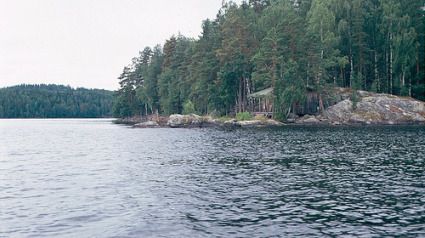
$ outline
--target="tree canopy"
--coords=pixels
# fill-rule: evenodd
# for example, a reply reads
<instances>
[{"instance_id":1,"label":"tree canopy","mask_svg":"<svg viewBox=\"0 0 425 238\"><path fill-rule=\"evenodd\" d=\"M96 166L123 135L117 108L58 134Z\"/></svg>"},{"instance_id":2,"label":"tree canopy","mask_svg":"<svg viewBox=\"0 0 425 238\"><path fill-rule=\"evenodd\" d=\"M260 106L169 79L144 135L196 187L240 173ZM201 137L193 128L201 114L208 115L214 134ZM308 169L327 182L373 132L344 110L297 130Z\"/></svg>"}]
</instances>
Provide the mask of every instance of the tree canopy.
<instances>
[{"instance_id":1,"label":"tree canopy","mask_svg":"<svg viewBox=\"0 0 425 238\"><path fill-rule=\"evenodd\" d=\"M54 85L43 85L24 85L2 88L0 90L0 118L88 118L111 117L112 113L113 92L105 90L78 88L74 89L68 86Z\"/></svg>"}]
</instances>

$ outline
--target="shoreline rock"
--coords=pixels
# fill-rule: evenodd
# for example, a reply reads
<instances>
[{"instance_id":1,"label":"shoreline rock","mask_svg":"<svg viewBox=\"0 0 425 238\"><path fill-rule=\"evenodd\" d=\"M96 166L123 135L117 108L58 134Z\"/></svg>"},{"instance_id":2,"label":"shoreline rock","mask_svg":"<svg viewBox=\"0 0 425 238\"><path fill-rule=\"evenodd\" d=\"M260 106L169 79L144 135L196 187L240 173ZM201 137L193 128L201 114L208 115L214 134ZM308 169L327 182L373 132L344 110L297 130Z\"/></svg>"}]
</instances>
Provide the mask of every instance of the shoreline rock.
<instances>
[{"instance_id":1,"label":"shoreline rock","mask_svg":"<svg viewBox=\"0 0 425 238\"><path fill-rule=\"evenodd\" d=\"M282 126L286 125L284 123L269 119L265 120L252 120L238 121L234 119L224 122L224 126L230 126L246 128L255 127L275 127Z\"/></svg>"},{"instance_id":2,"label":"shoreline rock","mask_svg":"<svg viewBox=\"0 0 425 238\"><path fill-rule=\"evenodd\" d=\"M351 99L346 99L330 107L325 111L324 115L330 122L344 124L360 124L383 125L395 125L418 124L425 124L425 103L409 97L401 97L385 94L374 94L369 92L360 94L360 97L357 103L353 103Z\"/></svg>"},{"instance_id":3,"label":"shoreline rock","mask_svg":"<svg viewBox=\"0 0 425 238\"><path fill-rule=\"evenodd\" d=\"M189 128L200 127L198 128L205 127L254 127L277 126L281 126L285 124L271 119L265 120L254 120L238 121L235 119L231 119L227 121L221 122L223 121L216 120L209 116L203 117L195 114L183 115L178 114L170 115L167 125L172 128Z\"/></svg>"},{"instance_id":4,"label":"shoreline rock","mask_svg":"<svg viewBox=\"0 0 425 238\"><path fill-rule=\"evenodd\" d=\"M167 126L171 127L172 128L198 127L202 127L202 126L207 119L198 115L194 114L185 115L177 114L174 114L170 115L167 122Z\"/></svg>"},{"instance_id":5,"label":"shoreline rock","mask_svg":"<svg viewBox=\"0 0 425 238\"><path fill-rule=\"evenodd\" d=\"M204 128L208 127L231 128L244 128L267 127L276 127L285 125L284 123L269 119L265 120L255 120L237 121L236 119L232 119L225 121L218 120L213 118L209 116L201 116L194 114L184 115L178 114L174 114L169 116L167 120L163 118L159 121L152 120L144 121L141 117L137 118L127 119L119 119L119 121L114 123L131 125L135 128Z\"/></svg>"},{"instance_id":6,"label":"shoreline rock","mask_svg":"<svg viewBox=\"0 0 425 238\"><path fill-rule=\"evenodd\" d=\"M354 103L347 89L341 90L340 94L336 94L340 101L329 107L321 115L305 115L301 117L293 116L287 122L296 125L328 125L332 126L347 125L425 125L425 102L420 101L409 97L403 97L386 94L380 94L363 91L356 91L357 99ZM184 115L174 114L167 117L154 117L148 118L148 122L140 117L135 117L122 119L118 119L115 123L132 125L137 128L194 128L211 127L234 128L240 127L244 128L257 127L275 127L287 125L271 119L239 121L232 119L225 121L214 119L209 116L201 116L194 114Z\"/></svg>"}]
</instances>

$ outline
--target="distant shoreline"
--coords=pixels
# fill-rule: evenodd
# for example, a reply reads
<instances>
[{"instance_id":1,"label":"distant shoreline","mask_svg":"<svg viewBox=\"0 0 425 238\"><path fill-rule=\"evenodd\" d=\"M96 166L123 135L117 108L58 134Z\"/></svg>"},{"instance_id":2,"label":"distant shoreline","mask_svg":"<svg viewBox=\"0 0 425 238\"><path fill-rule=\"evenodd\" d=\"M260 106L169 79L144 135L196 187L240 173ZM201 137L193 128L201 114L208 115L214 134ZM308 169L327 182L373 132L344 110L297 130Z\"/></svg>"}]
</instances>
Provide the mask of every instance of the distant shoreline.
<instances>
[{"instance_id":1,"label":"distant shoreline","mask_svg":"<svg viewBox=\"0 0 425 238\"><path fill-rule=\"evenodd\" d=\"M85 118L81 117L79 118L75 117L71 117L55 118L45 117L47 118L0 118L0 120L50 120L54 119L63 120L68 119L73 120L82 119L80 120L89 119L98 119L111 120L115 120L118 118L110 117L101 117Z\"/></svg>"},{"instance_id":2,"label":"distant shoreline","mask_svg":"<svg viewBox=\"0 0 425 238\"><path fill-rule=\"evenodd\" d=\"M101 89L72 88L68 86L51 84L47 85L46 84L36 85L23 84L21 85L3 88L0 88L0 118L98 118L113 117L112 110L114 92Z\"/></svg>"}]
</instances>

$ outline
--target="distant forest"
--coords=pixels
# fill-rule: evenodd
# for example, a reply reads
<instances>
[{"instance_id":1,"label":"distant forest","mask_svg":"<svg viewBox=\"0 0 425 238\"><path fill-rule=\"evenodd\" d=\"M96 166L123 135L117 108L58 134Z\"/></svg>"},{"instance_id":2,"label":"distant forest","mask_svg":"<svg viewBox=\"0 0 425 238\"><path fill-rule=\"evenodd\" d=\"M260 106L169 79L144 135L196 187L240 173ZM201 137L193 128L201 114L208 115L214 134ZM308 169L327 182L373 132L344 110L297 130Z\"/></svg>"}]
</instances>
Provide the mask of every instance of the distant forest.
<instances>
[{"instance_id":1,"label":"distant forest","mask_svg":"<svg viewBox=\"0 0 425 238\"><path fill-rule=\"evenodd\" d=\"M75 89L68 86L54 85L43 85L22 85L4 88L0 88L0 118L88 118L111 117L112 113L113 92L105 90L79 88Z\"/></svg>"},{"instance_id":2,"label":"distant forest","mask_svg":"<svg viewBox=\"0 0 425 238\"><path fill-rule=\"evenodd\" d=\"M202 114L225 114L246 111L249 94L273 86L274 114L283 116L292 103L304 101L307 89L316 91L319 96L330 87L347 87L383 93L411 96L423 100L425 99L425 61L424 24L425 0L400 1L396 0L248 0L239 5L231 2L224 2L215 19L203 21L200 39L192 39L180 35L169 38L163 46L147 47L142 50L123 71L119 78L120 86L114 105L114 115L122 117L134 115L155 113L168 114L192 111Z\"/></svg>"}]
</instances>

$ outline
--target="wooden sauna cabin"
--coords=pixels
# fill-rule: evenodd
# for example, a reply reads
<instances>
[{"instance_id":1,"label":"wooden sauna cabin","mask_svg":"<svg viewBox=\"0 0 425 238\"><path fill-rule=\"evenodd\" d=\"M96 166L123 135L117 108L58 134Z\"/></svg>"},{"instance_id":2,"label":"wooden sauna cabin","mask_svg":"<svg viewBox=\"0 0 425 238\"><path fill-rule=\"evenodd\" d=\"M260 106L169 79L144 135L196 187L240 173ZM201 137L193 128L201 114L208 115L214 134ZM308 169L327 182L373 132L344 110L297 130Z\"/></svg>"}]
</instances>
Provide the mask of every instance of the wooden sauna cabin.
<instances>
[{"instance_id":1,"label":"wooden sauna cabin","mask_svg":"<svg viewBox=\"0 0 425 238\"><path fill-rule=\"evenodd\" d=\"M248 95L249 101L249 108L250 112L254 115L263 115L269 118L273 118L273 88L268 88ZM319 111L319 98L318 94L314 90L310 88L306 88L306 97L304 101L293 103L291 112L298 116L311 115L316 115Z\"/></svg>"},{"instance_id":2,"label":"wooden sauna cabin","mask_svg":"<svg viewBox=\"0 0 425 238\"><path fill-rule=\"evenodd\" d=\"M257 115L263 115L268 118L272 118L273 114L273 88L268 88L248 95L249 103L249 109L252 114Z\"/></svg>"}]
</instances>

